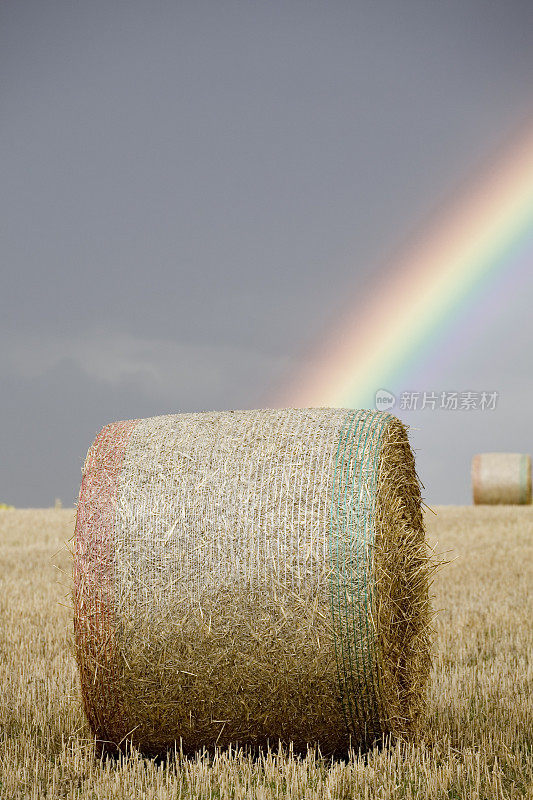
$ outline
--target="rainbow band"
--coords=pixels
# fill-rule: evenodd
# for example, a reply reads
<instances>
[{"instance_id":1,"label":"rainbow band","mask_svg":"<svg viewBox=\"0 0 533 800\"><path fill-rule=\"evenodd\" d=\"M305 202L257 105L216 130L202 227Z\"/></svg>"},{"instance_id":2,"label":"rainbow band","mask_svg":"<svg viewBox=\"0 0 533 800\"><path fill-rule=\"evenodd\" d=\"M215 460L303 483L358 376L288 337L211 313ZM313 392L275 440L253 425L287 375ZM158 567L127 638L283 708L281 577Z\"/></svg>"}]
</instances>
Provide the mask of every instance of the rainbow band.
<instances>
[{"instance_id":1,"label":"rainbow band","mask_svg":"<svg viewBox=\"0 0 533 800\"><path fill-rule=\"evenodd\" d=\"M385 281L375 288L370 298L358 298L356 307L320 344L308 359L310 366L301 372L275 402L296 407L373 407L375 392L381 388L396 389L398 381L434 347L436 338L456 327L458 313L472 306L485 286L491 285L500 274L514 265L513 260L533 247L533 128L497 163L491 167L469 194L459 202L401 258L392 264ZM529 270L529 264L519 266Z\"/></svg>"}]
</instances>

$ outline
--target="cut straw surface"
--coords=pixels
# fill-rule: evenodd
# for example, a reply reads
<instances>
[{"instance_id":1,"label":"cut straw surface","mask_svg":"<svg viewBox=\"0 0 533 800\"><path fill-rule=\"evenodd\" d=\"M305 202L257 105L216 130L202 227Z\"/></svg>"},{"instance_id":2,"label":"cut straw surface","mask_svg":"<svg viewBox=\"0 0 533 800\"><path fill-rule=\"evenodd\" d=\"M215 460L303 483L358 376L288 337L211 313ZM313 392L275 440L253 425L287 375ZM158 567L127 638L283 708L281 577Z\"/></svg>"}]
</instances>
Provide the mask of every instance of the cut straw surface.
<instances>
[{"instance_id":1,"label":"cut straw surface","mask_svg":"<svg viewBox=\"0 0 533 800\"><path fill-rule=\"evenodd\" d=\"M104 749L124 749L129 741L146 755L159 755L176 744L186 752L234 743L252 748L283 742L304 753L308 744L318 744L324 755L346 753L349 746L366 748L384 735L414 735L423 721L425 688L430 666L428 586L431 568L424 537L419 484L404 425L387 413L339 409L283 409L170 415L106 425L87 454L77 512L73 595L76 652L83 701L92 730Z\"/></svg>"}]
</instances>

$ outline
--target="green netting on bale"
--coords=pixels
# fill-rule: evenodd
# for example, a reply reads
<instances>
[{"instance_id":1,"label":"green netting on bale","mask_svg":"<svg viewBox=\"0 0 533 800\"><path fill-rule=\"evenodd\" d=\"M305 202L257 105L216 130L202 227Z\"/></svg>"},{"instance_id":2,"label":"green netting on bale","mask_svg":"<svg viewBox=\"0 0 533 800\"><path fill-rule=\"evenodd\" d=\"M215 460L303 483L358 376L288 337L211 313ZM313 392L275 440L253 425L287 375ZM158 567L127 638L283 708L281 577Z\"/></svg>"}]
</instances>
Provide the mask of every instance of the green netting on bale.
<instances>
[{"instance_id":1,"label":"green netting on bale","mask_svg":"<svg viewBox=\"0 0 533 800\"><path fill-rule=\"evenodd\" d=\"M382 435L391 417L379 412L362 411L349 415L339 437L333 480L330 535L330 555L332 568L331 587L331 604L339 684L347 728L351 731L363 732L364 740L371 740L381 732L377 700L379 675L376 654L376 634L372 619L372 552L375 532L373 523L379 470L379 459Z\"/></svg>"}]
</instances>

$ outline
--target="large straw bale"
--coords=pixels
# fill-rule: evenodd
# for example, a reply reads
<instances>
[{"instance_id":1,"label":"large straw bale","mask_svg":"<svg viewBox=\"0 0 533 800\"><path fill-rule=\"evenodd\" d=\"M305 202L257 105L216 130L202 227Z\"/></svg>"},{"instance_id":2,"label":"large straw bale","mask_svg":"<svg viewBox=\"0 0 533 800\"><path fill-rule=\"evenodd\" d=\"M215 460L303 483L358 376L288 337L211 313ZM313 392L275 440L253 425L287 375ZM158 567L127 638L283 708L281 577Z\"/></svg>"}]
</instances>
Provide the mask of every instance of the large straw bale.
<instances>
[{"instance_id":1,"label":"large straw bale","mask_svg":"<svg viewBox=\"0 0 533 800\"><path fill-rule=\"evenodd\" d=\"M413 735L423 718L425 686L429 670L429 562L424 533L419 484L404 425L388 413L340 409L282 409L169 415L108 425L97 436L86 457L77 511L73 590L75 643L83 702L93 732L103 749L123 749L129 741L145 754L158 755L177 744L185 752L233 743L250 748L293 742L294 752L305 752L307 744L319 744L323 754L346 753L349 745L365 748L387 733Z\"/></svg>"},{"instance_id":2,"label":"large straw bale","mask_svg":"<svg viewBox=\"0 0 533 800\"><path fill-rule=\"evenodd\" d=\"M508 505L523 504L531 504L532 495L531 459L528 454L512 453L486 453L475 455L472 460L471 473L474 504L504 504Z\"/></svg>"}]
</instances>

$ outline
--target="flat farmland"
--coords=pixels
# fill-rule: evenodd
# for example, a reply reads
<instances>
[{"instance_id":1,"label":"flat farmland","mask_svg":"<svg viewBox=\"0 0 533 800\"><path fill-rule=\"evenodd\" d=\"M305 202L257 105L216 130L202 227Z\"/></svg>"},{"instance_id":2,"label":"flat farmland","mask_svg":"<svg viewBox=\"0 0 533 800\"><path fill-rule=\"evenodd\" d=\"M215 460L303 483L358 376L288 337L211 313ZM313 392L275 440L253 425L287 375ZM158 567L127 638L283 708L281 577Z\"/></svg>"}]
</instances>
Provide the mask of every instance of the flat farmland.
<instances>
[{"instance_id":1,"label":"flat farmland","mask_svg":"<svg viewBox=\"0 0 533 800\"><path fill-rule=\"evenodd\" d=\"M117 761L98 761L80 703L75 660L71 654L70 557L64 545L74 532L74 509L0 510L0 800L24 798L89 798L96 800L136 798L290 798L404 798L496 800L500 798L533 798L533 507L444 507L425 512L429 545L448 562L437 574L431 591L436 612L433 665L429 687L429 719L421 740L416 743L400 742L362 757L353 754L345 761L326 761L312 751L302 760L278 749L254 760L241 752L159 762L145 759L135 752Z\"/></svg>"}]
</instances>

